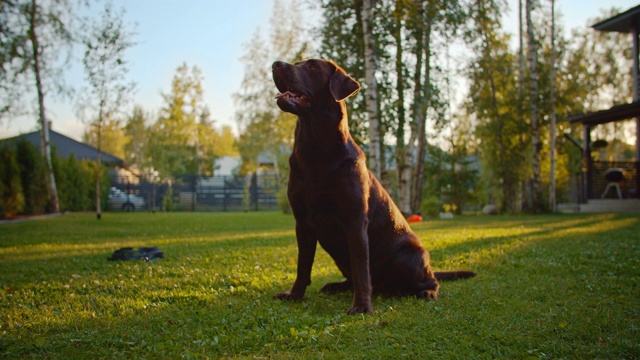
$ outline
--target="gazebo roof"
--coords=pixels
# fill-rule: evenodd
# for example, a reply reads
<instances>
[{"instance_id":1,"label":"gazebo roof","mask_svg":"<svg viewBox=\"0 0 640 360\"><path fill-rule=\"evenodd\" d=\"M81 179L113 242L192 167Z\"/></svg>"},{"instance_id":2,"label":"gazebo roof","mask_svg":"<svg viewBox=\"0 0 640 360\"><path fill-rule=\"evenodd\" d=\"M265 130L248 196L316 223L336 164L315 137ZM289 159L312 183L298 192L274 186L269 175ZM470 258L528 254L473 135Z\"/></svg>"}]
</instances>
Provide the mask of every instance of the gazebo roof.
<instances>
[{"instance_id":1,"label":"gazebo roof","mask_svg":"<svg viewBox=\"0 0 640 360\"><path fill-rule=\"evenodd\" d=\"M630 33L633 27L640 25L640 4L626 11L616 15L608 19L602 21L596 24L592 25L592 28L599 31L608 31L626 33Z\"/></svg>"},{"instance_id":2,"label":"gazebo roof","mask_svg":"<svg viewBox=\"0 0 640 360\"><path fill-rule=\"evenodd\" d=\"M612 108L582 115L570 116L568 120L572 123L581 123L587 125L597 125L630 119L640 116L640 100L632 103L612 107Z\"/></svg>"}]
</instances>

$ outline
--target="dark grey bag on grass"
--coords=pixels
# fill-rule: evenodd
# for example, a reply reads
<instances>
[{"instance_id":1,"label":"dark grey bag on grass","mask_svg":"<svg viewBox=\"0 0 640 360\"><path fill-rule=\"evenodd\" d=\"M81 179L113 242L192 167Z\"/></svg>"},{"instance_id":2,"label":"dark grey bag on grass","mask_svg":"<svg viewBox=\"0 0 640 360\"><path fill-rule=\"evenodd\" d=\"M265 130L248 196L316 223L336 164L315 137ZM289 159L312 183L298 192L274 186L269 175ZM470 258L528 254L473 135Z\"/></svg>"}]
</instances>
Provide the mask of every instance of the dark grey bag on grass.
<instances>
[{"instance_id":1,"label":"dark grey bag on grass","mask_svg":"<svg viewBox=\"0 0 640 360\"><path fill-rule=\"evenodd\" d=\"M115 251L108 260L110 261L125 260L135 260L154 261L160 258L164 258L164 253L156 247L141 247L137 250L130 247L122 248Z\"/></svg>"}]
</instances>

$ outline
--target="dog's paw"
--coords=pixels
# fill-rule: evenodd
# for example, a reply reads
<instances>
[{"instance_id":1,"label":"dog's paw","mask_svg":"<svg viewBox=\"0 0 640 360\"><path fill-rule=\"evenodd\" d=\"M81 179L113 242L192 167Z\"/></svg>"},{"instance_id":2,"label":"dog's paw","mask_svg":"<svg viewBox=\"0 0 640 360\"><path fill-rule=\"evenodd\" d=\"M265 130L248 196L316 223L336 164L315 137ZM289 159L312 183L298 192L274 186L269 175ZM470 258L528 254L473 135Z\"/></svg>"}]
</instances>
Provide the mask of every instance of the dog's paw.
<instances>
[{"instance_id":1,"label":"dog's paw","mask_svg":"<svg viewBox=\"0 0 640 360\"><path fill-rule=\"evenodd\" d=\"M367 314L372 314L373 312L372 306L370 304L366 305L355 305L351 308L348 310L347 314L349 315L362 314L360 313Z\"/></svg>"},{"instance_id":2,"label":"dog's paw","mask_svg":"<svg viewBox=\"0 0 640 360\"><path fill-rule=\"evenodd\" d=\"M324 292L331 294L348 291L352 288L352 284L349 281L345 280L346 281L338 282L328 283L321 288L321 291Z\"/></svg>"},{"instance_id":3,"label":"dog's paw","mask_svg":"<svg viewBox=\"0 0 640 360\"><path fill-rule=\"evenodd\" d=\"M438 296L437 291L431 290L422 290L416 294L417 297L429 300L433 300L433 301L437 300Z\"/></svg>"},{"instance_id":4,"label":"dog's paw","mask_svg":"<svg viewBox=\"0 0 640 360\"><path fill-rule=\"evenodd\" d=\"M276 299L292 301L298 300L302 299L303 295L293 293L290 291L284 291L286 292L281 292L275 295L274 298Z\"/></svg>"}]
</instances>

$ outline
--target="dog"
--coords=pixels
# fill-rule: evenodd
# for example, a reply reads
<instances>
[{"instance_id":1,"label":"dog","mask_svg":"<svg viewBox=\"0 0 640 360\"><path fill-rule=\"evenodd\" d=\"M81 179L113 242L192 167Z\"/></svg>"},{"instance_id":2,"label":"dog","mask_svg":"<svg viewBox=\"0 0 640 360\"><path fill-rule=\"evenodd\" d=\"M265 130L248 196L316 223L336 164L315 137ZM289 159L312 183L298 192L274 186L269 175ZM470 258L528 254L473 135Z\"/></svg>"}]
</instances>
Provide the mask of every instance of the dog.
<instances>
[{"instance_id":1,"label":"dog","mask_svg":"<svg viewBox=\"0 0 640 360\"><path fill-rule=\"evenodd\" d=\"M303 298L307 287L311 282L311 272L318 242L332 258L345 278L342 282L328 283L321 289L325 292L336 293L353 289L354 299L348 314L373 313L371 300L372 292L401 296L414 295L421 298L437 299L439 288L438 280L452 280L473 277L475 273L468 271L433 272L429 264L429 255L385 189L367 168L365 154L350 135L345 100L359 91L361 85L332 61L310 59L292 64L276 60L272 66L273 78L279 93L276 97L277 106L283 111L297 115L294 144L289 160L290 170L287 195L296 223L295 228L298 250L297 277L290 290L276 294L276 299L295 300Z\"/></svg>"}]
</instances>

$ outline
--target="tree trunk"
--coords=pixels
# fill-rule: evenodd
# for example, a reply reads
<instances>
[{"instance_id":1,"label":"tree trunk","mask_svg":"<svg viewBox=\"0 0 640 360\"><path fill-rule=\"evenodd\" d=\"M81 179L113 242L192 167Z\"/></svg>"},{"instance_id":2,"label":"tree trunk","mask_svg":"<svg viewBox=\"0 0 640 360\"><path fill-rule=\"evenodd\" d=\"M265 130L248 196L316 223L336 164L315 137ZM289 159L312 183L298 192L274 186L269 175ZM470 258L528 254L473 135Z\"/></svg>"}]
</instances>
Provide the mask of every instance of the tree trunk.
<instances>
[{"instance_id":1,"label":"tree trunk","mask_svg":"<svg viewBox=\"0 0 640 360\"><path fill-rule=\"evenodd\" d=\"M519 25L519 68L518 91L518 115L520 124L524 124L524 112L525 76L526 68L525 64L524 49L523 15L522 0L518 0L519 16L518 27ZM512 202L512 212L516 213L521 211L522 205L522 199L527 197L521 192L526 192L526 186L522 186L522 183L520 183L518 194L518 201L515 197L515 189L514 192ZM525 139L521 136L519 140L521 143L523 150L525 146ZM514 181L514 186L516 185Z\"/></svg>"},{"instance_id":2,"label":"tree trunk","mask_svg":"<svg viewBox=\"0 0 640 360\"><path fill-rule=\"evenodd\" d=\"M410 175L411 167L411 163L406 160L411 160L406 155L407 148L405 142L405 125L406 121L404 103L404 68L402 58L403 53L402 34L403 21L402 14L402 9L398 9L399 5L396 2L396 13L394 14L396 18L396 28L394 34L396 45L396 60L395 64L397 77L396 81L396 90L398 94L398 99L396 104L398 117L398 123L396 131L396 157L398 185L398 202L399 208L404 215L408 216L412 214L412 210L410 205L410 194L407 190L410 186L410 179L404 179L402 175L408 168Z\"/></svg>"},{"instance_id":3,"label":"tree trunk","mask_svg":"<svg viewBox=\"0 0 640 360\"><path fill-rule=\"evenodd\" d=\"M420 211L422 198L424 165L426 149L426 113L429 105L431 93L430 88L430 57L431 19L428 13L424 20L424 26L425 24L422 46L424 53L424 64L425 68L424 81L421 87L415 86L423 95L422 99L416 107L414 115L416 125L416 138L417 142L416 153L416 163L413 175L411 197L412 195L411 207L415 212Z\"/></svg>"},{"instance_id":4,"label":"tree trunk","mask_svg":"<svg viewBox=\"0 0 640 360\"><path fill-rule=\"evenodd\" d=\"M377 98L377 82L375 77L376 67L375 43L372 31L373 9L372 4L374 0L364 0L363 4L362 13L365 53L365 70L366 96L366 110L368 115L369 125L369 169L380 181L382 176L382 170L383 166L380 121Z\"/></svg>"},{"instance_id":5,"label":"tree trunk","mask_svg":"<svg viewBox=\"0 0 640 360\"><path fill-rule=\"evenodd\" d=\"M414 165L415 167L416 142L418 135L418 127L423 111L423 99L422 78L423 56L423 30L420 29L415 32L416 45L415 52L416 62L414 76L413 103L412 108L412 119L409 125L410 129L410 137L404 150L402 162L398 164L398 189L399 205L402 212L413 213L420 212L420 209L414 207L414 200L412 196L413 184L412 184ZM423 0L417 0L417 16L419 27L423 22Z\"/></svg>"},{"instance_id":6,"label":"tree trunk","mask_svg":"<svg viewBox=\"0 0 640 360\"><path fill-rule=\"evenodd\" d=\"M556 153L555 155L556 147L556 123L555 90L555 1L551 0L551 60L550 83L551 122L550 137L550 177L549 202L550 212L556 212L556 179L555 175L556 167Z\"/></svg>"},{"instance_id":7,"label":"tree trunk","mask_svg":"<svg viewBox=\"0 0 640 360\"><path fill-rule=\"evenodd\" d=\"M530 196L529 210L533 212L539 212L541 203L540 194L540 156L541 148L539 122L539 105L538 92L539 80L537 70L537 45L531 17L533 9L533 0L526 0L526 13L528 41L528 56L530 75L530 103L531 131L532 137L531 141L532 151L532 176L530 180L529 190Z\"/></svg>"},{"instance_id":8,"label":"tree trunk","mask_svg":"<svg viewBox=\"0 0 640 360\"><path fill-rule=\"evenodd\" d=\"M60 212L59 200L57 190L56 182L52 164L50 143L49 124L46 118L46 114L44 102L44 94L41 76L40 55L40 49L36 30L37 24L36 16L37 12L37 7L36 0L32 0L29 12L29 37L32 47L32 63L34 75L36 83L40 124L41 128L40 136L41 138L41 152L45 161L47 176L47 183L49 200L48 209L49 212L57 213Z\"/></svg>"},{"instance_id":9,"label":"tree trunk","mask_svg":"<svg viewBox=\"0 0 640 360\"><path fill-rule=\"evenodd\" d=\"M101 181L101 155L102 147L101 145L103 117L103 104L101 101L99 112L99 116L97 124L97 146L96 169L96 217L99 221L101 218L101 189L100 185Z\"/></svg>"}]
</instances>

